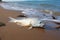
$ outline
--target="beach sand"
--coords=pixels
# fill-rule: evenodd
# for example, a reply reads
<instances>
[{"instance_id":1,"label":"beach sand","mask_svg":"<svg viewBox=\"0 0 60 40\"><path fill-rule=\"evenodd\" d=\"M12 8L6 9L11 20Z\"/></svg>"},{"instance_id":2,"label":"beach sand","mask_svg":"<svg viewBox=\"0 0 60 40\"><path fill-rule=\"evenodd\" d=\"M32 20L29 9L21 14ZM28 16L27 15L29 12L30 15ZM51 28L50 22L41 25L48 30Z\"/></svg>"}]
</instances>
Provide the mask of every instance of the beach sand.
<instances>
[{"instance_id":1,"label":"beach sand","mask_svg":"<svg viewBox=\"0 0 60 40\"><path fill-rule=\"evenodd\" d=\"M34 28L30 30L28 30L25 28L19 26L14 23L9 23L8 21L8 17L10 17L10 16L15 18L22 13L18 11L8 10L6 10L0 7L0 22L3 22L7 25L5 26L0 27L0 40L60 40L60 30L47 30L38 28Z\"/></svg>"}]
</instances>

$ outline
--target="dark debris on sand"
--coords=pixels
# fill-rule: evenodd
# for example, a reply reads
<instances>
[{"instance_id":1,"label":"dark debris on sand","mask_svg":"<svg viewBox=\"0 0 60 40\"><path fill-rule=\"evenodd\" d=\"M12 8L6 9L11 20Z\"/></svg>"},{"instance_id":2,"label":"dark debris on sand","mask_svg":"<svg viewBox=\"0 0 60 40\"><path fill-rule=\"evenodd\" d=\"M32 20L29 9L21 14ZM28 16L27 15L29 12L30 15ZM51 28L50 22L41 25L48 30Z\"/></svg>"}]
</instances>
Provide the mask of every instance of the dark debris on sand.
<instances>
[{"instance_id":1,"label":"dark debris on sand","mask_svg":"<svg viewBox=\"0 0 60 40\"><path fill-rule=\"evenodd\" d=\"M24 15L19 15L16 17L27 17Z\"/></svg>"},{"instance_id":2,"label":"dark debris on sand","mask_svg":"<svg viewBox=\"0 0 60 40\"><path fill-rule=\"evenodd\" d=\"M5 26L6 26L6 24L2 22L0 22L0 27Z\"/></svg>"},{"instance_id":3,"label":"dark debris on sand","mask_svg":"<svg viewBox=\"0 0 60 40\"><path fill-rule=\"evenodd\" d=\"M1 40L1 37L0 39Z\"/></svg>"}]
</instances>

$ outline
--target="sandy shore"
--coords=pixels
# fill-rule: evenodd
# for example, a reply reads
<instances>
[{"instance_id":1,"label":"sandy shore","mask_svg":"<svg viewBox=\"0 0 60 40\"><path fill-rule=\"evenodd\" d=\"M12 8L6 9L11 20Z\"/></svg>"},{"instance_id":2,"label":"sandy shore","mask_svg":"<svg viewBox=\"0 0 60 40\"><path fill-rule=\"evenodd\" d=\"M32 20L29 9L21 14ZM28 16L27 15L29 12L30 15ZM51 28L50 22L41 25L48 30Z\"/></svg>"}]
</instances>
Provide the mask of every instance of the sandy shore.
<instances>
[{"instance_id":1,"label":"sandy shore","mask_svg":"<svg viewBox=\"0 0 60 40\"><path fill-rule=\"evenodd\" d=\"M13 23L9 23L8 21L8 17L10 17L10 16L15 18L22 13L18 11L6 10L0 7L0 21L5 23L6 25L7 26L0 27L0 40L60 40L60 30L47 30L38 28L34 28L31 30L27 30Z\"/></svg>"}]
</instances>

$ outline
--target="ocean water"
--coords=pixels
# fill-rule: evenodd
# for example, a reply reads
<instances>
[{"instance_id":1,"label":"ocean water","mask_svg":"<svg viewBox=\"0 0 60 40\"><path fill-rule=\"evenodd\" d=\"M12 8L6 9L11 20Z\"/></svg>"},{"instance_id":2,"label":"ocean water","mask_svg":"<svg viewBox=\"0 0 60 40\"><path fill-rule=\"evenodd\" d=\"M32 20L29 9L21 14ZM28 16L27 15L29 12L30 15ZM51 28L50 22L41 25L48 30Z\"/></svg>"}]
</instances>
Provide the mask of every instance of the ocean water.
<instances>
[{"instance_id":1,"label":"ocean water","mask_svg":"<svg viewBox=\"0 0 60 40\"><path fill-rule=\"evenodd\" d=\"M11 7L13 7L12 10L14 7L14 10L17 10L30 8L41 10L42 9L43 10L44 9L56 11L60 11L60 1L18 1L20 2L16 1L18 2L6 2L4 5L6 9L6 6L8 10L9 8L8 9L9 5L11 9Z\"/></svg>"},{"instance_id":2,"label":"ocean water","mask_svg":"<svg viewBox=\"0 0 60 40\"><path fill-rule=\"evenodd\" d=\"M20 5L20 4L24 6L24 7L28 7L37 9L41 10L39 9L45 9L57 11L60 11L60 2L47 1L26 1L22 2L17 2L18 5Z\"/></svg>"}]
</instances>

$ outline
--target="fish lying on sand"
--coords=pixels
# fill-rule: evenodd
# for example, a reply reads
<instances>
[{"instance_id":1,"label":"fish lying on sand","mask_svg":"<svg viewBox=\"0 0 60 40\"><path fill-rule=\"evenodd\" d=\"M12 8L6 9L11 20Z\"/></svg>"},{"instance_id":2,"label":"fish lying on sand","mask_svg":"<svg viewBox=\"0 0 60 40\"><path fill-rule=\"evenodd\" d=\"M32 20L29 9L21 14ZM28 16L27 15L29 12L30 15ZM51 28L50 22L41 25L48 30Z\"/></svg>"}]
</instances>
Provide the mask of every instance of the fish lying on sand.
<instances>
[{"instance_id":1,"label":"fish lying on sand","mask_svg":"<svg viewBox=\"0 0 60 40\"><path fill-rule=\"evenodd\" d=\"M15 19L11 17L9 17L10 21L8 22L12 22L18 24L16 25L24 26L28 26L30 27L27 29L31 29L33 27L40 27L44 28L44 25L49 21L53 22L60 23L60 20L50 19L45 19L47 18L39 20L38 18L27 18Z\"/></svg>"},{"instance_id":2,"label":"fish lying on sand","mask_svg":"<svg viewBox=\"0 0 60 40\"><path fill-rule=\"evenodd\" d=\"M29 28L28 29L32 29L33 27L41 27L41 28L44 28L44 26L46 23L51 21L51 22L60 23L60 20L57 20L57 19L53 19L54 16L52 15L52 12L50 12L50 14L44 14L43 13L41 14L41 13L40 14L39 13L35 11L35 13L33 12L33 13L31 13L31 10L28 12L25 11L25 12L23 12L27 17L20 17L18 19L12 18L12 17L9 17L10 20L9 22L14 22L14 23L17 23L18 25L20 25L20 26L29 26ZM28 13L28 14L27 13ZM30 13L31 13L31 14ZM33 13L34 13L34 14ZM37 14L36 14L37 13ZM41 18L40 18L41 17Z\"/></svg>"}]
</instances>

